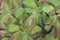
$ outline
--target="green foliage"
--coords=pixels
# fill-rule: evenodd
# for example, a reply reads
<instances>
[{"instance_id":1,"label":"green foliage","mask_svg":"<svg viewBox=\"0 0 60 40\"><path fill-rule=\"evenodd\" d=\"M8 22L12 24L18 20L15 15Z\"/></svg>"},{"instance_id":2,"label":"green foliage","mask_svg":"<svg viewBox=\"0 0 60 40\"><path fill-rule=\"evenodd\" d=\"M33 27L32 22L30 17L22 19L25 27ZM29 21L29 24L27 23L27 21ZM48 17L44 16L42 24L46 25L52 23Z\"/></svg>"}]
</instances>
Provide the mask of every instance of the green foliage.
<instances>
[{"instance_id":1,"label":"green foliage","mask_svg":"<svg viewBox=\"0 0 60 40\"><path fill-rule=\"evenodd\" d=\"M56 0L52 0L52 1L55 6L59 6L60 0L54 1Z\"/></svg>"},{"instance_id":2,"label":"green foliage","mask_svg":"<svg viewBox=\"0 0 60 40\"><path fill-rule=\"evenodd\" d=\"M27 13L32 13L34 10L30 8L27 8L25 9Z\"/></svg>"},{"instance_id":3,"label":"green foliage","mask_svg":"<svg viewBox=\"0 0 60 40\"><path fill-rule=\"evenodd\" d=\"M53 11L53 7L51 6L44 6L42 10L45 12L49 13L49 12Z\"/></svg>"},{"instance_id":4,"label":"green foliage","mask_svg":"<svg viewBox=\"0 0 60 40\"><path fill-rule=\"evenodd\" d=\"M34 0L24 0L23 2L26 6L31 8L36 9L37 7L36 2L35 4Z\"/></svg>"},{"instance_id":5,"label":"green foliage","mask_svg":"<svg viewBox=\"0 0 60 40\"><path fill-rule=\"evenodd\" d=\"M41 0L37 1L37 0L6 0L4 1L4 7L2 8L0 10L3 10L4 12L3 13L0 13L0 26L2 26L3 29L5 30L2 30L2 31L6 31L6 34L5 33L1 34L2 36L0 36L1 39L3 40L10 40L9 37L6 37L4 36L5 35L7 36L9 34L9 35L12 34L11 38L12 37L11 40L33 40L32 35L33 35L33 33L41 32L42 31L41 28L40 28L41 26L39 27L37 24L39 23L39 24L42 24L42 19L45 24L45 28L48 31L51 28L51 25L53 25L56 24L57 27L60 27L60 0L47 0L47 2L43 2L43 3L41 3ZM52 35L53 32L51 34L48 35L45 38L42 39L41 37L36 40L60 40L60 37L59 36L55 39L54 36ZM50 5L47 2L51 2L56 7L56 10L54 11L54 7L52 5ZM58 13L59 13L58 15L55 15L55 11ZM49 17L47 17L47 14L49 15ZM6 27L6 29L3 28ZM55 23L55 21L57 22ZM48 24L47 26L46 24ZM46 13L47 13L47 14ZM36 35L37 35L37 34ZM1 38L2 37L2 38Z\"/></svg>"},{"instance_id":6,"label":"green foliage","mask_svg":"<svg viewBox=\"0 0 60 40\"><path fill-rule=\"evenodd\" d=\"M16 20L16 19L12 17L13 18L9 18L7 25L9 25L13 24Z\"/></svg>"},{"instance_id":7,"label":"green foliage","mask_svg":"<svg viewBox=\"0 0 60 40\"><path fill-rule=\"evenodd\" d=\"M12 1L13 0L7 0L8 5L10 5L11 7Z\"/></svg>"},{"instance_id":8,"label":"green foliage","mask_svg":"<svg viewBox=\"0 0 60 40\"><path fill-rule=\"evenodd\" d=\"M8 38L2 38L2 40L8 40Z\"/></svg>"},{"instance_id":9,"label":"green foliage","mask_svg":"<svg viewBox=\"0 0 60 40\"><path fill-rule=\"evenodd\" d=\"M15 3L13 3L16 8L18 8L18 4L17 0L12 1Z\"/></svg>"},{"instance_id":10,"label":"green foliage","mask_svg":"<svg viewBox=\"0 0 60 40\"><path fill-rule=\"evenodd\" d=\"M21 17L22 13L23 15L24 9L22 8L18 8L20 9L17 9L15 13L16 17Z\"/></svg>"},{"instance_id":11,"label":"green foliage","mask_svg":"<svg viewBox=\"0 0 60 40\"><path fill-rule=\"evenodd\" d=\"M8 13L9 12L10 8L7 3L5 3L4 10Z\"/></svg>"},{"instance_id":12,"label":"green foliage","mask_svg":"<svg viewBox=\"0 0 60 40\"><path fill-rule=\"evenodd\" d=\"M8 26L8 31L9 33L13 33L19 30L19 26L15 25L12 25Z\"/></svg>"},{"instance_id":13,"label":"green foliage","mask_svg":"<svg viewBox=\"0 0 60 40\"><path fill-rule=\"evenodd\" d=\"M40 27L36 26L34 29L35 33L40 31L41 30Z\"/></svg>"},{"instance_id":14,"label":"green foliage","mask_svg":"<svg viewBox=\"0 0 60 40\"><path fill-rule=\"evenodd\" d=\"M4 22L8 16L9 14L4 13L0 16L2 17L0 20L0 24Z\"/></svg>"}]
</instances>

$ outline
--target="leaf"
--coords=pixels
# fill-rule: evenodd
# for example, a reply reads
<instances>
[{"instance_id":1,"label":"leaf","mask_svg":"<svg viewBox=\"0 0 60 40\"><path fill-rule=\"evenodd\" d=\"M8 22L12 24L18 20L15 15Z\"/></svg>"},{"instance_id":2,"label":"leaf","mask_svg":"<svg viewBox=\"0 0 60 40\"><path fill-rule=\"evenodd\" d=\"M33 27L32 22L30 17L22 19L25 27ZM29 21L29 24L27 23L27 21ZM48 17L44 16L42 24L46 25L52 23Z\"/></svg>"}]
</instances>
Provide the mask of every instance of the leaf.
<instances>
[{"instance_id":1,"label":"leaf","mask_svg":"<svg viewBox=\"0 0 60 40\"><path fill-rule=\"evenodd\" d=\"M5 3L4 10L7 12L9 12L10 8L7 3Z\"/></svg>"},{"instance_id":2,"label":"leaf","mask_svg":"<svg viewBox=\"0 0 60 40\"><path fill-rule=\"evenodd\" d=\"M53 24L54 24L55 18L56 20L56 16L50 16L50 23Z\"/></svg>"},{"instance_id":3,"label":"leaf","mask_svg":"<svg viewBox=\"0 0 60 40\"><path fill-rule=\"evenodd\" d=\"M12 18L9 19L7 25L11 25L12 24L16 21L16 19L12 17Z\"/></svg>"},{"instance_id":4,"label":"leaf","mask_svg":"<svg viewBox=\"0 0 60 40\"><path fill-rule=\"evenodd\" d=\"M12 0L7 0L7 4L11 6L12 2Z\"/></svg>"},{"instance_id":5,"label":"leaf","mask_svg":"<svg viewBox=\"0 0 60 40\"><path fill-rule=\"evenodd\" d=\"M35 33L40 31L42 29L38 26L34 27L34 29Z\"/></svg>"},{"instance_id":6,"label":"leaf","mask_svg":"<svg viewBox=\"0 0 60 40\"><path fill-rule=\"evenodd\" d=\"M8 38L2 38L2 40L8 40Z\"/></svg>"},{"instance_id":7,"label":"leaf","mask_svg":"<svg viewBox=\"0 0 60 40\"><path fill-rule=\"evenodd\" d=\"M12 25L8 26L8 32L11 33L15 32L19 30L19 26L15 25Z\"/></svg>"},{"instance_id":8,"label":"leaf","mask_svg":"<svg viewBox=\"0 0 60 40\"><path fill-rule=\"evenodd\" d=\"M51 6L44 6L42 9L43 12L47 12L48 13L52 11L53 9L53 7Z\"/></svg>"},{"instance_id":9,"label":"leaf","mask_svg":"<svg viewBox=\"0 0 60 40\"><path fill-rule=\"evenodd\" d=\"M45 25L45 29L48 30L51 28L51 25Z\"/></svg>"},{"instance_id":10,"label":"leaf","mask_svg":"<svg viewBox=\"0 0 60 40\"><path fill-rule=\"evenodd\" d=\"M35 12L34 16L34 20L35 26L37 24L39 20L37 19L39 19L39 15L38 12Z\"/></svg>"},{"instance_id":11,"label":"leaf","mask_svg":"<svg viewBox=\"0 0 60 40\"><path fill-rule=\"evenodd\" d=\"M58 40L60 40L60 36L58 36Z\"/></svg>"},{"instance_id":12,"label":"leaf","mask_svg":"<svg viewBox=\"0 0 60 40\"><path fill-rule=\"evenodd\" d=\"M21 21L18 23L22 24L23 22L23 20L19 20Z\"/></svg>"},{"instance_id":13,"label":"leaf","mask_svg":"<svg viewBox=\"0 0 60 40\"><path fill-rule=\"evenodd\" d=\"M15 3L13 3L15 7L18 7L18 3L17 0L12 1Z\"/></svg>"},{"instance_id":14,"label":"leaf","mask_svg":"<svg viewBox=\"0 0 60 40\"><path fill-rule=\"evenodd\" d=\"M50 34L45 37L49 40L57 40Z\"/></svg>"},{"instance_id":15,"label":"leaf","mask_svg":"<svg viewBox=\"0 0 60 40\"><path fill-rule=\"evenodd\" d=\"M39 19L38 23L41 25L43 24L41 23L43 19L44 24L45 23L46 23L47 18L45 13L41 13L43 14L39 14Z\"/></svg>"},{"instance_id":16,"label":"leaf","mask_svg":"<svg viewBox=\"0 0 60 40\"><path fill-rule=\"evenodd\" d=\"M5 18L6 20L9 14L3 14L0 19L0 24L4 22L5 20Z\"/></svg>"},{"instance_id":17,"label":"leaf","mask_svg":"<svg viewBox=\"0 0 60 40\"><path fill-rule=\"evenodd\" d=\"M21 32L22 38L22 40L27 40L27 38L28 34L24 31Z\"/></svg>"},{"instance_id":18,"label":"leaf","mask_svg":"<svg viewBox=\"0 0 60 40\"><path fill-rule=\"evenodd\" d=\"M23 8L18 8L20 9L17 9L15 13L16 17L19 17L23 14L24 10Z\"/></svg>"},{"instance_id":19,"label":"leaf","mask_svg":"<svg viewBox=\"0 0 60 40\"><path fill-rule=\"evenodd\" d=\"M55 1L57 0L52 0L52 2L55 6L59 6L60 4L59 5L60 1L60 0Z\"/></svg>"},{"instance_id":20,"label":"leaf","mask_svg":"<svg viewBox=\"0 0 60 40\"><path fill-rule=\"evenodd\" d=\"M28 13L32 13L34 10L30 8L25 8L26 12Z\"/></svg>"},{"instance_id":21,"label":"leaf","mask_svg":"<svg viewBox=\"0 0 60 40\"><path fill-rule=\"evenodd\" d=\"M14 38L13 36L13 40L22 40L22 38L20 32L21 31L17 32L16 31Z\"/></svg>"},{"instance_id":22,"label":"leaf","mask_svg":"<svg viewBox=\"0 0 60 40\"><path fill-rule=\"evenodd\" d=\"M37 7L36 2L35 4L34 0L24 0L23 2L26 6L31 8L36 9Z\"/></svg>"}]
</instances>

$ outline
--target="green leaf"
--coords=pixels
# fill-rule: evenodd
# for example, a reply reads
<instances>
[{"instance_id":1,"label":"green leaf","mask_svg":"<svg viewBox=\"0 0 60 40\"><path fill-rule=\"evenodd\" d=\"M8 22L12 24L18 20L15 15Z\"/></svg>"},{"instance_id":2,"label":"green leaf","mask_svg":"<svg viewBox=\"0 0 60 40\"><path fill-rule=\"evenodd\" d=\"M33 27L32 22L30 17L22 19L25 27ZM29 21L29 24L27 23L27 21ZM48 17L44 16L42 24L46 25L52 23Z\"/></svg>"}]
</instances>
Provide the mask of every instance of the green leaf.
<instances>
[{"instance_id":1,"label":"green leaf","mask_svg":"<svg viewBox=\"0 0 60 40\"><path fill-rule=\"evenodd\" d=\"M11 6L12 2L12 0L7 0L7 4Z\"/></svg>"},{"instance_id":2,"label":"green leaf","mask_svg":"<svg viewBox=\"0 0 60 40\"><path fill-rule=\"evenodd\" d=\"M19 20L21 21L18 23L22 24L23 22L23 20Z\"/></svg>"},{"instance_id":3,"label":"green leaf","mask_svg":"<svg viewBox=\"0 0 60 40\"><path fill-rule=\"evenodd\" d=\"M34 10L30 8L25 8L26 12L28 13L32 13Z\"/></svg>"},{"instance_id":4,"label":"green leaf","mask_svg":"<svg viewBox=\"0 0 60 40\"><path fill-rule=\"evenodd\" d=\"M42 9L43 12L47 12L48 13L52 11L53 9L53 7L51 6L44 6Z\"/></svg>"},{"instance_id":5,"label":"green leaf","mask_svg":"<svg viewBox=\"0 0 60 40\"><path fill-rule=\"evenodd\" d=\"M18 7L18 3L17 0L12 1L15 3L13 3L15 7Z\"/></svg>"},{"instance_id":6,"label":"green leaf","mask_svg":"<svg viewBox=\"0 0 60 40\"><path fill-rule=\"evenodd\" d=\"M52 0L52 2L55 6L59 6L60 4L60 0L55 1L57 0Z\"/></svg>"},{"instance_id":7,"label":"green leaf","mask_svg":"<svg viewBox=\"0 0 60 40\"><path fill-rule=\"evenodd\" d=\"M50 34L45 37L49 40L58 40L56 39L58 38L55 39L53 35L51 34Z\"/></svg>"},{"instance_id":8,"label":"green leaf","mask_svg":"<svg viewBox=\"0 0 60 40\"><path fill-rule=\"evenodd\" d=\"M41 24L42 19L43 20L45 24L47 19L47 18L45 13L41 13L43 14L39 14L39 23Z\"/></svg>"},{"instance_id":9,"label":"green leaf","mask_svg":"<svg viewBox=\"0 0 60 40\"><path fill-rule=\"evenodd\" d=\"M16 31L14 38L13 36L13 40L22 40L22 38L20 32L21 31L17 32Z\"/></svg>"},{"instance_id":10,"label":"green leaf","mask_svg":"<svg viewBox=\"0 0 60 40\"><path fill-rule=\"evenodd\" d=\"M7 12L9 12L10 8L8 4L6 3L5 2L4 10Z\"/></svg>"},{"instance_id":11,"label":"green leaf","mask_svg":"<svg viewBox=\"0 0 60 40\"><path fill-rule=\"evenodd\" d=\"M11 33L15 32L19 30L19 26L15 25L12 25L8 26L8 32Z\"/></svg>"},{"instance_id":12,"label":"green leaf","mask_svg":"<svg viewBox=\"0 0 60 40\"><path fill-rule=\"evenodd\" d=\"M46 3L41 4L43 3L40 3L39 5L41 10L44 6L48 6L48 4Z\"/></svg>"},{"instance_id":13,"label":"green leaf","mask_svg":"<svg viewBox=\"0 0 60 40\"><path fill-rule=\"evenodd\" d=\"M0 24L4 22L5 20L5 18L6 20L9 14L3 14L0 19Z\"/></svg>"},{"instance_id":14,"label":"green leaf","mask_svg":"<svg viewBox=\"0 0 60 40\"><path fill-rule=\"evenodd\" d=\"M8 38L2 38L2 40L8 40Z\"/></svg>"},{"instance_id":15,"label":"green leaf","mask_svg":"<svg viewBox=\"0 0 60 40\"><path fill-rule=\"evenodd\" d=\"M37 24L39 20L37 19L39 19L39 15L38 12L35 12L34 17L34 23Z\"/></svg>"},{"instance_id":16,"label":"green leaf","mask_svg":"<svg viewBox=\"0 0 60 40\"><path fill-rule=\"evenodd\" d=\"M24 0L23 2L26 6L31 8L36 9L37 7L36 2L35 4L34 0Z\"/></svg>"},{"instance_id":17,"label":"green leaf","mask_svg":"<svg viewBox=\"0 0 60 40\"><path fill-rule=\"evenodd\" d=\"M28 34L24 31L21 32L22 38L22 40L27 40L27 38Z\"/></svg>"},{"instance_id":18,"label":"green leaf","mask_svg":"<svg viewBox=\"0 0 60 40\"><path fill-rule=\"evenodd\" d=\"M60 36L58 34L58 40L60 40Z\"/></svg>"},{"instance_id":19,"label":"green leaf","mask_svg":"<svg viewBox=\"0 0 60 40\"><path fill-rule=\"evenodd\" d=\"M16 19L12 17L12 18L9 19L7 25L11 25L12 24L16 21Z\"/></svg>"},{"instance_id":20,"label":"green leaf","mask_svg":"<svg viewBox=\"0 0 60 40\"><path fill-rule=\"evenodd\" d=\"M50 23L53 24L54 24L55 18L56 20L56 16L50 16Z\"/></svg>"},{"instance_id":21,"label":"green leaf","mask_svg":"<svg viewBox=\"0 0 60 40\"><path fill-rule=\"evenodd\" d=\"M20 8L16 10L15 14L18 18L19 17L23 14L24 10L23 8Z\"/></svg>"},{"instance_id":22,"label":"green leaf","mask_svg":"<svg viewBox=\"0 0 60 40\"><path fill-rule=\"evenodd\" d=\"M45 29L48 30L52 27L49 25L45 25Z\"/></svg>"},{"instance_id":23,"label":"green leaf","mask_svg":"<svg viewBox=\"0 0 60 40\"><path fill-rule=\"evenodd\" d=\"M34 31L37 32L38 32L42 29L38 26L36 26L35 28L34 26Z\"/></svg>"}]
</instances>

